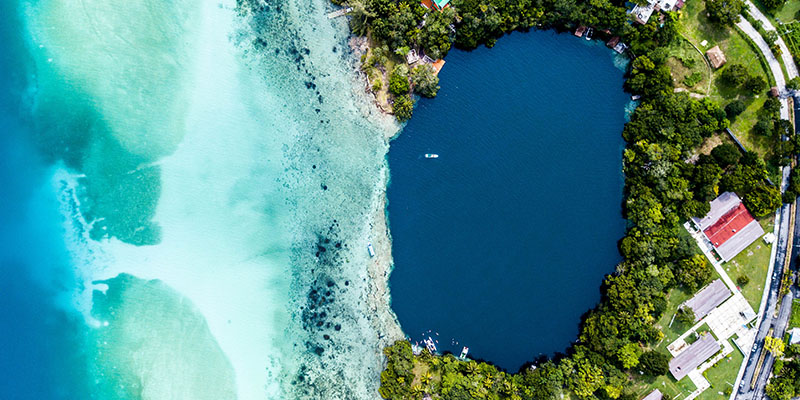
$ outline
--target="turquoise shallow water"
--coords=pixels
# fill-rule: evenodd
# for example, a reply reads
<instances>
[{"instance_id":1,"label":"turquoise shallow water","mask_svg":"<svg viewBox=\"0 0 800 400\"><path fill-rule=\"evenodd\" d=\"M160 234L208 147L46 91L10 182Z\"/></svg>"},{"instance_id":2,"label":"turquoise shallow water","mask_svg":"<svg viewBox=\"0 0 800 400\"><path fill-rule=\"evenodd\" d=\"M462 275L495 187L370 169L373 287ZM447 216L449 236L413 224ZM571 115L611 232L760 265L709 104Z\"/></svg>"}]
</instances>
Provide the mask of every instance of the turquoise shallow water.
<instances>
[{"instance_id":1,"label":"turquoise shallow water","mask_svg":"<svg viewBox=\"0 0 800 400\"><path fill-rule=\"evenodd\" d=\"M391 276L392 305L405 332L416 342L431 337L439 342L439 350L460 353L462 346L468 346L473 357L483 358L511 371L541 355L564 351L576 339L580 316L599 300L599 284L621 259L616 244L625 231L621 211L623 180L621 172L626 95L622 92L623 72L614 66L621 60L601 44L549 32L532 32L505 37L492 49L450 53L440 76L442 89L435 100L422 100L400 137L392 142L390 153L389 219L393 238L395 267ZM439 159L423 159L424 153L439 153Z\"/></svg>"},{"instance_id":2,"label":"turquoise shallow water","mask_svg":"<svg viewBox=\"0 0 800 400\"><path fill-rule=\"evenodd\" d=\"M374 116L355 79L346 46L346 23L325 18L328 1L274 3L270 7L233 1L203 2L149 0L123 3L107 1L23 0L3 3L4 14L18 16L18 24L3 24L2 38L15 45L4 51L1 80L15 90L3 93L2 124L14 134L3 137L3 183L12 195L4 196L3 242L4 306L16 311L4 315L4 333L13 347L3 346L3 369L16 372L18 385L3 385L1 398L25 398L27 385L40 383L31 398L165 399L370 398L377 392L382 349L393 320L377 318L373 304L364 301L372 287L367 278L369 220L385 185L385 136L397 127Z\"/></svg>"},{"instance_id":3,"label":"turquoise shallow water","mask_svg":"<svg viewBox=\"0 0 800 400\"><path fill-rule=\"evenodd\" d=\"M0 387L0 398L71 399L265 399L374 399L382 366L381 348L396 336L396 326L375 284L381 277L368 275L366 244L371 240L385 257L380 238L381 199L387 178L385 137L398 127L375 115L352 71L344 20L326 19L328 0L263 2L143 0L136 2L45 0L19 0L0 3L2 15L12 16L0 28L0 39L9 44L0 55L1 110L0 182L3 186L0 256L4 346L0 347L0 366L8 378ZM466 55L453 54L453 66Z\"/></svg>"}]
</instances>

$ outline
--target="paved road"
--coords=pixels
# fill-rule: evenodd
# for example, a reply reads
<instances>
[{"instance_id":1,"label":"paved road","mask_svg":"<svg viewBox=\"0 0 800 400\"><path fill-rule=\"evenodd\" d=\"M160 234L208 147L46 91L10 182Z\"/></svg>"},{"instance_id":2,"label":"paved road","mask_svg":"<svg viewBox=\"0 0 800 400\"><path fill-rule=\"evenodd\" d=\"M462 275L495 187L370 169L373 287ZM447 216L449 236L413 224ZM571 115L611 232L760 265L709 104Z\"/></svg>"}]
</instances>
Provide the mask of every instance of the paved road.
<instances>
[{"instance_id":1,"label":"paved road","mask_svg":"<svg viewBox=\"0 0 800 400\"><path fill-rule=\"evenodd\" d=\"M780 210L780 227L777 240L777 255L774 262L767 302L763 312L756 336L755 343L746 361L746 367L735 398L739 400L756 400L761 399L759 390L751 390L750 386L756 365L763 351L763 341L777 320L774 316L778 298L778 292L782 276L783 264L786 256L789 232L788 225L790 206L786 203ZM768 371L766 360L759 376L765 375L764 371ZM756 385L756 389L763 391L763 387Z\"/></svg>"},{"instance_id":2,"label":"paved road","mask_svg":"<svg viewBox=\"0 0 800 400\"><path fill-rule=\"evenodd\" d=\"M781 50L781 57L786 68L787 78L791 79L798 76L798 71L790 52L783 39L780 36L777 42ZM777 30L763 14L750 0L746 0L746 3L749 7L749 12L756 20L761 21L764 29L768 31Z\"/></svg>"},{"instance_id":3,"label":"paved road","mask_svg":"<svg viewBox=\"0 0 800 400\"><path fill-rule=\"evenodd\" d=\"M740 21L735 25L740 29L755 43L765 58L769 66L771 72L776 82L776 85L781 91L785 90L785 78L779 62L772 52L769 46L763 38L758 32L744 17L740 17ZM780 115L782 119L789 119L788 103L784 98L781 102L781 106Z\"/></svg>"}]
</instances>

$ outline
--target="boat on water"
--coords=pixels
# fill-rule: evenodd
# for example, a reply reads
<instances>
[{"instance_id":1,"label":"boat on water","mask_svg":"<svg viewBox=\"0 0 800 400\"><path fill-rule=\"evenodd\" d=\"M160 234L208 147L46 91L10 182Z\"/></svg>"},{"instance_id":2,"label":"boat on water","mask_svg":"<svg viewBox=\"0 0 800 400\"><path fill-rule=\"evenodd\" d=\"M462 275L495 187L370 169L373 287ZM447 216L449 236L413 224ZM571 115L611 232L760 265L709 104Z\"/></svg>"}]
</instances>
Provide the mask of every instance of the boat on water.
<instances>
[{"instance_id":1,"label":"boat on water","mask_svg":"<svg viewBox=\"0 0 800 400\"><path fill-rule=\"evenodd\" d=\"M439 155L434 153L427 153L423 156L426 158L430 159L434 159L439 157Z\"/></svg>"},{"instance_id":2,"label":"boat on water","mask_svg":"<svg viewBox=\"0 0 800 400\"><path fill-rule=\"evenodd\" d=\"M587 40L591 40L592 38L594 33L594 29L590 27L589 27L586 34L585 39Z\"/></svg>"},{"instance_id":3,"label":"boat on water","mask_svg":"<svg viewBox=\"0 0 800 400\"><path fill-rule=\"evenodd\" d=\"M374 257L375 256L375 252L372 244L370 241L367 246L368 254L369 252L370 257Z\"/></svg>"},{"instance_id":4,"label":"boat on water","mask_svg":"<svg viewBox=\"0 0 800 400\"><path fill-rule=\"evenodd\" d=\"M460 360L465 360L467 356L469 349L468 347L464 346L459 357Z\"/></svg>"}]
</instances>

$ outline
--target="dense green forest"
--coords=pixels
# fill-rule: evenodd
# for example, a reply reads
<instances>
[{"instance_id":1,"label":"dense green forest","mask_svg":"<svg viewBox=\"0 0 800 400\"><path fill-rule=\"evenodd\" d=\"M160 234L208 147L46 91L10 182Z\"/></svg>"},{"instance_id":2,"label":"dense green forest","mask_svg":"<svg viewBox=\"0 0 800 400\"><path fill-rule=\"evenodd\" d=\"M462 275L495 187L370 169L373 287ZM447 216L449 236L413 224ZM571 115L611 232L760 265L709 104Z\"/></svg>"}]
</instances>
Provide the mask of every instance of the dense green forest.
<instances>
[{"instance_id":1,"label":"dense green forest","mask_svg":"<svg viewBox=\"0 0 800 400\"><path fill-rule=\"evenodd\" d=\"M399 341L384 350L389 363L381 376L380 394L386 399L421 399L425 394L444 399L555 399L563 395L587 399L637 399L630 386L637 380L667 374L668 355L652 350L665 335L653 325L667 309L667 293L678 286L693 291L708 283L714 271L680 224L689 217L707 214L710 200L723 191L736 191L756 218L767 216L782 204L781 193L768 179L765 162L756 153L741 153L737 147L724 143L707 154L696 154L704 140L726 129L736 109L724 110L708 99L697 100L684 93L675 93L667 62L668 48L677 38L675 13L655 14L646 25L631 23L621 0L454 0L444 12L428 11L413 0L350 0L352 30L358 34L369 34L374 42L389 48L388 54L405 54L410 48L421 49L433 58L443 57L452 45L466 50L484 44L491 47L500 36L514 30L541 29L569 30L579 25L595 26L601 37L620 36L630 47L631 62L624 89L642 98L622 134L627 144L623 154L625 181L623 212L629 224L625 237L620 240L619 249L624 259L603 283L601 303L584 315L578 340L564 355L552 360L540 360L512 375L489 364L455 359L452 355L436 356L425 351L415 357L408 341ZM792 131L779 121L773 102L768 102L763 119L767 136L788 135L779 155L787 163L797 141ZM713 1L717 24L731 24L742 3L738 0L719 4ZM392 83L391 93L404 97L415 89L397 77L409 72L400 70ZM796 195L800 178L793 178L789 196ZM747 77L736 76L734 67L730 78L746 85ZM764 90L762 82L752 82L754 89Z\"/></svg>"}]
</instances>

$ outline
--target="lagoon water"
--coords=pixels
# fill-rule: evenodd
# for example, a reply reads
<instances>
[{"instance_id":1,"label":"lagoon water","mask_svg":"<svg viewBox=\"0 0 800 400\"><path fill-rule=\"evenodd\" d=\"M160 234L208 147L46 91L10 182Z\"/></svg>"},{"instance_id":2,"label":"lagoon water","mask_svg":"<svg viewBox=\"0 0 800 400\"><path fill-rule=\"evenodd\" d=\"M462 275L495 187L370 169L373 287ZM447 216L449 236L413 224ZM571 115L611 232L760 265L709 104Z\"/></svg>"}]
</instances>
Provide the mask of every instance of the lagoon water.
<instances>
[{"instance_id":1,"label":"lagoon water","mask_svg":"<svg viewBox=\"0 0 800 400\"><path fill-rule=\"evenodd\" d=\"M440 76L441 89L436 100L421 100L410 123L390 147L389 215L395 265L390 280L393 308L405 333L418 342L429 336L438 341L440 349L458 354L463 346L469 346L471 357L483 358L511 371L541 355L564 351L577 337L579 318L600 299L599 287L604 275L611 272L620 258L616 245L624 230L621 208L623 177L621 173L622 129L625 119L626 96L622 91L623 71L614 66L621 61L600 43L589 44L570 35L547 32L533 32L503 37L492 50L482 48L469 53L452 51ZM424 153L439 153L439 159L423 159Z\"/></svg>"}]
</instances>

